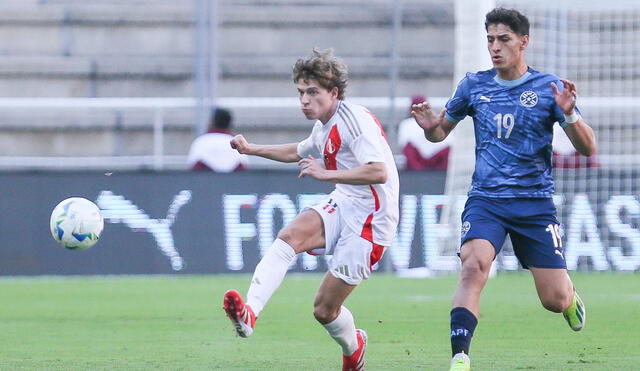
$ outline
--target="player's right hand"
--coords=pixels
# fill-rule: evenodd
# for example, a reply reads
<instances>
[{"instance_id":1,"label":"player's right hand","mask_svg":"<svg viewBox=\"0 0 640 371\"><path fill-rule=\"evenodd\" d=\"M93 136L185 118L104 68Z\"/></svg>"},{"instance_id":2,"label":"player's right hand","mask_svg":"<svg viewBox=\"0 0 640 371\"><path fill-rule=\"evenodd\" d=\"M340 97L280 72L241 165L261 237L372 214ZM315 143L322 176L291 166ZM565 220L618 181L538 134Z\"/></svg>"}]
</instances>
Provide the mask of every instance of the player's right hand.
<instances>
[{"instance_id":1,"label":"player's right hand","mask_svg":"<svg viewBox=\"0 0 640 371\"><path fill-rule=\"evenodd\" d=\"M249 144L243 135L236 135L230 142L230 146L234 149L235 149L241 154L249 154Z\"/></svg>"},{"instance_id":2,"label":"player's right hand","mask_svg":"<svg viewBox=\"0 0 640 371\"><path fill-rule=\"evenodd\" d=\"M425 100L425 102L417 104L412 105L411 115L416 121L419 126L425 130L430 130L438 126L443 119L447 109L443 109L440 114L441 115L436 115L429 102Z\"/></svg>"}]
</instances>

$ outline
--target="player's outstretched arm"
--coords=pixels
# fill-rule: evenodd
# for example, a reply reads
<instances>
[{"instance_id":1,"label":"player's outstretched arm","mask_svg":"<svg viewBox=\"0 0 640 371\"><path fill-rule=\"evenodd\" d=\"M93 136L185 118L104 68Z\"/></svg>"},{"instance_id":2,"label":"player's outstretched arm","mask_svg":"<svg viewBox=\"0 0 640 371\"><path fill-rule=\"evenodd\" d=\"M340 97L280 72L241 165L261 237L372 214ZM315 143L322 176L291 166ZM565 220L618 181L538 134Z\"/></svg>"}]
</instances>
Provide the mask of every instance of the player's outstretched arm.
<instances>
[{"instance_id":1,"label":"player's outstretched arm","mask_svg":"<svg viewBox=\"0 0 640 371\"><path fill-rule=\"evenodd\" d=\"M242 135L236 135L230 142L231 147L235 149L242 154L253 155L262 157L281 162L296 162L301 159L297 153L297 143L293 143L276 145L261 145L249 143Z\"/></svg>"},{"instance_id":2,"label":"player's outstretched arm","mask_svg":"<svg viewBox=\"0 0 640 371\"><path fill-rule=\"evenodd\" d=\"M298 164L300 168L299 178L308 176L321 181L326 181L334 183L338 183L356 185L381 184L386 182L387 176L386 165L381 162L372 162L351 169L343 170L328 170L323 167L312 157L308 157L300 160Z\"/></svg>"},{"instance_id":3,"label":"player's outstretched arm","mask_svg":"<svg viewBox=\"0 0 640 371\"><path fill-rule=\"evenodd\" d=\"M442 110L439 115L433 110L428 101L413 105L411 113L417 123L424 131L425 138L432 142L439 142L445 139L449 134L456 124L448 121L445 117L446 109Z\"/></svg>"},{"instance_id":4,"label":"player's outstretched arm","mask_svg":"<svg viewBox=\"0 0 640 371\"><path fill-rule=\"evenodd\" d=\"M577 95L577 89L574 83L565 79L560 79L563 84L564 88L561 93L556 84L552 82L551 85L555 98L556 103L564 113L566 125L564 128L565 132L575 148L579 153L585 156L589 156L595 153L596 149L595 134L593 130L582 118L575 110Z\"/></svg>"}]
</instances>

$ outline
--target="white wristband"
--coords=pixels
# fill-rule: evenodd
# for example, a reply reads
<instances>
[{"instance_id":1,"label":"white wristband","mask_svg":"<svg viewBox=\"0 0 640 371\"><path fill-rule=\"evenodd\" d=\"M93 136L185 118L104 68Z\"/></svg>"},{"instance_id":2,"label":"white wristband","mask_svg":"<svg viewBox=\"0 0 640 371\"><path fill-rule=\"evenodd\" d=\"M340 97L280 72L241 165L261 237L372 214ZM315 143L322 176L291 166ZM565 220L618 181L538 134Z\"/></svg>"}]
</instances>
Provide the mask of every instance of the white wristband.
<instances>
[{"instance_id":1,"label":"white wristband","mask_svg":"<svg viewBox=\"0 0 640 371\"><path fill-rule=\"evenodd\" d=\"M574 110L572 114L569 115L565 114L564 113L564 117L566 125L573 124L581 119L581 116Z\"/></svg>"}]
</instances>

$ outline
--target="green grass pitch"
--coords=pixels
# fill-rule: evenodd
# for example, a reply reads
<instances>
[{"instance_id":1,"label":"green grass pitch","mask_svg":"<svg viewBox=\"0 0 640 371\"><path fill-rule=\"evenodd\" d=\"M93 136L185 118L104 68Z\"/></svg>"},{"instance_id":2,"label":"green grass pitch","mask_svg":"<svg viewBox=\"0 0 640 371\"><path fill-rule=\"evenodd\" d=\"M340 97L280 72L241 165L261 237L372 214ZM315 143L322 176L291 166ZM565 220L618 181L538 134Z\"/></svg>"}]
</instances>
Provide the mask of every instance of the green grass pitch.
<instances>
[{"instance_id":1,"label":"green grass pitch","mask_svg":"<svg viewBox=\"0 0 640 371\"><path fill-rule=\"evenodd\" d=\"M236 337L221 308L223 292L234 287L244 293L249 283L249 275L136 277L4 278L0 282L0 370L283 370L339 370L341 363L340 350L312 317L312 303L321 275L290 274L258 320L255 335L248 340ZM481 316L471 351L473 370L628 370L640 368L640 274L572 274L588 310L587 328L577 334L571 331L560 315L545 311L539 304L530 274L525 273L502 274L490 280L483 294ZM367 330L370 341L367 354L368 370L447 370L450 355L448 314L455 276L432 279L403 279L384 274L376 274L357 289L346 303L356 317L357 326Z\"/></svg>"}]
</instances>

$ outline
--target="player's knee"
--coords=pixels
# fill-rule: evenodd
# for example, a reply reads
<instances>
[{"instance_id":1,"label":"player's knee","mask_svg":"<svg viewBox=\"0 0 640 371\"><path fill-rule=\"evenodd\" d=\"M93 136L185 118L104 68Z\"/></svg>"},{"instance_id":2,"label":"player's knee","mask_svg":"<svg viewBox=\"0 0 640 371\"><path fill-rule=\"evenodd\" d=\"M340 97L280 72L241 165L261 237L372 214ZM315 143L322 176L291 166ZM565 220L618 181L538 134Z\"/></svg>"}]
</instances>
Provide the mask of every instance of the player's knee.
<instances>
[{"instance_id":1,"label":"player's knee","mask_svg":"<svg viewBox=\"0 0 640 371\"><path fill-rule=\"evenodd\" d=\"M295 232L290 227L286 227L279 231L277 238L278 238L286 242L286 243L290 245L295 244Z\"/></svg>"},{"instance_id":2,"label":"player's knee","mask_svg":"<svg viewBox=\"0 0 640 371\"><path fill-rule=\"evenodd\" d=\"M337 318L339 313L339 309L331 308L331 307L319 304L314 306L313 314L316 320L322 324L326 324L331 322Z\"/></svg>"},{"instance_id":3,"label":"player's knee","mask_svg":"<svg viewBox=\"0 0 640 371\"><path fill-rule=\"evenodd\" d=\"M281 239L292 247L297 253L301 252L300 248L302 248L305 241L302 237L304 233L300 230L292 226L288 226L279 231L277 238Z\"/></svg>"},{"instance_id":4,"label":"player's knee","mask_svg":"<svg viewBox=\"0 0 640 371\"><path fill-rule=\"evenodd\" d=\"M478 283L483 282L487 279L490 267L485 267L478 261L468 261L463 264L462 269L460 275L460 280L465 284L474 284Z\"/></svg>"}]
</instances>

